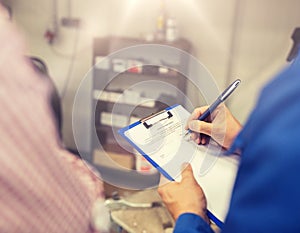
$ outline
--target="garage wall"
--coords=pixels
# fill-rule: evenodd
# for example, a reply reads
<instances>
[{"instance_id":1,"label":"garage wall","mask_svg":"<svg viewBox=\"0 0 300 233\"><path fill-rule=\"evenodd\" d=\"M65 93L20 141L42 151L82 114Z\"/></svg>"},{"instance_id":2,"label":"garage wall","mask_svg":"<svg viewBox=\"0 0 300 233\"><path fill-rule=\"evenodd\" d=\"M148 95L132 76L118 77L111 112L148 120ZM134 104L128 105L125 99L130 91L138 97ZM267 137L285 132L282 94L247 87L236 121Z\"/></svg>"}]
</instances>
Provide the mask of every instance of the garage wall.
<instances>
[{"instance_id":1,"label":"garage wall","mask_svg":"<svg viewBox=\"0 0 300 233\"><path fill-rule=\"evenodd\" d=\"M290 36L294 28L300 25L300 15L297 11L300 7L300 0L239 0L230 0L224 1L212 0L208 1L200 0L166 0L166 7L168 14L176 19L180 35L190 40L194 48L193 55L209 69L220 89L222 89L238 76L242 81L242 85L227 103L232 111L241 122L245 122L249 113L255 102L260 89L273 75L286 65L285 59L292 45ZM137 0L88 0L84 1L76 0L65 0L57 1L57 15L59 19L70 14L83 20L81 29L59 27L56 41L50 46L44 37L45 30L53 28L53 0L36 1L32 0L12 0L6 2L13 8L13 19L23 33L28 43L28 54L42 57L47 63L51 74L62 97L64 119L63 134L65 142L68 147L75 147L72 135L71 115L74 96L81 81L89 70L92 62L92 38L97 36L118 35L136 37L144 37L155 30L155 24L160 5L160 0L145 1ZM83 148L89 149L90 113L89 106L84 103L89 101L89 90L87 86L82 108L81 116L83 124L80 126L84 136L81 141ZM197 91L190 90L189 96L194 100L198 100ZM71 12L68 10L71 2Z\"/></svg>"}]
</instances>

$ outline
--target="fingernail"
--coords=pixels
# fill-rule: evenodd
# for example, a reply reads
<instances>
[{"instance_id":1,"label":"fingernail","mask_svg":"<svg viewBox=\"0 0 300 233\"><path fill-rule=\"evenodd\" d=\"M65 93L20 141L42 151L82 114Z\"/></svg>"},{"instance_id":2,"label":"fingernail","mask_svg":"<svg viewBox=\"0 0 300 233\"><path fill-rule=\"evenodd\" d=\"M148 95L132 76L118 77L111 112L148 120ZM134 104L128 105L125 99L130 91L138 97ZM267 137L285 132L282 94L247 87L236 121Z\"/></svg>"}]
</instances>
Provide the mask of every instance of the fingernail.
<instances>
[{"instance_id":1,"label":"fingernail","mask_svg":"<svg viewBox=\"0 0 300 233\"><path fill-rule=\"evenodd\" d=\"M186 168L189 164L188 162L183 162L185 163L182 163L181 167L182 169Z\"/></svg>"}]
</instances>

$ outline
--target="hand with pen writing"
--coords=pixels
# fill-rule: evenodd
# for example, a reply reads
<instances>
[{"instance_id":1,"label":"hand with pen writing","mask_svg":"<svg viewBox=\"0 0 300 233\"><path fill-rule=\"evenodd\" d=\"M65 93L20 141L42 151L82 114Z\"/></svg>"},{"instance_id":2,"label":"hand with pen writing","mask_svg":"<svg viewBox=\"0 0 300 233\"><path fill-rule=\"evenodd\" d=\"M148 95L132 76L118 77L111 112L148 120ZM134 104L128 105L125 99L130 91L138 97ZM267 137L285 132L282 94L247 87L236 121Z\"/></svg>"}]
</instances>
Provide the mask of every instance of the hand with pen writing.
<instances>
[{"instance_id":1,"label":"hand with pen writing","mask_svg":"<svg viewBox=\"0 0 300 233\"><path fill-rule=\"evenodd\" d=\"M189 118L184 129L192 131L190 137L198 144L204 144L208 143L208 136L213 138L217 143L226 149L229 149L235 138L240 131L242 127L241 125L224 104L220 104L210 115L204 122L197 119L204 113L208 106L199 107L195 109Z\"/></svg>"}]
</instances>

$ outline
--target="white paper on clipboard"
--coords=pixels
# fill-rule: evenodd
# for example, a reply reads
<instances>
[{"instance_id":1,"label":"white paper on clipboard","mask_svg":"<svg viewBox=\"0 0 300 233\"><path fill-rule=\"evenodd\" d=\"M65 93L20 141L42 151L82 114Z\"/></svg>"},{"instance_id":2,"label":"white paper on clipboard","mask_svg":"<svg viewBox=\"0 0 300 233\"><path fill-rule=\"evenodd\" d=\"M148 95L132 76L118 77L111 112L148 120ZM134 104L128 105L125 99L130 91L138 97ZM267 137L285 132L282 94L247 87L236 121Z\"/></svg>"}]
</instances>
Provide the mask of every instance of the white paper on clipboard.
<instances>
[{"instance_id":1,"label":"white paper on clipboard","mask_svg":"<svg viewBox=\"0 0 300 233\"><path fill-rule=\"evenodd\" d=\"M208 204L208 209L215 219L220 225L225 219L228 209L231 197L232 190L234 183L239 163L238 156L234 156L222 155L220 148L216 146L199 146L192 141L186 140L183 137L186 132L184 128L190 113L180 105L176 105L168 108L158 114L151 116L122 129L118 132L134 147L155 167L164 175L168 178L173 180L180 181L181 165L187 162L191 164L194 172L194 177L204 190Z\"/></svg>"}]
</instances>

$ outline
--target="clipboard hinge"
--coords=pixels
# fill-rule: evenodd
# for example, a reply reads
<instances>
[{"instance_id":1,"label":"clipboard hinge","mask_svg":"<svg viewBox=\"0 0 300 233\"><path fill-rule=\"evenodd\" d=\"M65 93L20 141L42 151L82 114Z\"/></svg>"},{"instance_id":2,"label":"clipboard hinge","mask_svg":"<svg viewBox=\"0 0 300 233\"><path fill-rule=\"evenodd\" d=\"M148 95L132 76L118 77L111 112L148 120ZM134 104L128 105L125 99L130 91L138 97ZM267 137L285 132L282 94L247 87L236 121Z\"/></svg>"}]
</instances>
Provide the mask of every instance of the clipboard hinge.
<instances>
[{"instance_id":1,"label":"clipboard hinge","mask_svg":"<svg viewBox=\"0 0 300 233\"><path fill-rule=\"evenodd\" d=\"M163 110L159 112L146 117L140 120L141 123L148 129L154 125L155 124L167 119L171 118L173 115L170 111L164 110Z\"/></svg>"}]
</instances>

